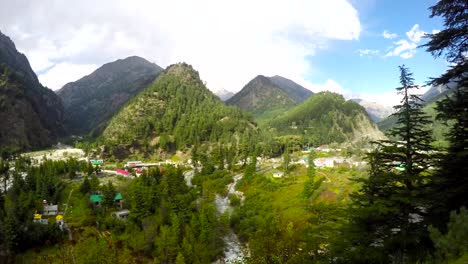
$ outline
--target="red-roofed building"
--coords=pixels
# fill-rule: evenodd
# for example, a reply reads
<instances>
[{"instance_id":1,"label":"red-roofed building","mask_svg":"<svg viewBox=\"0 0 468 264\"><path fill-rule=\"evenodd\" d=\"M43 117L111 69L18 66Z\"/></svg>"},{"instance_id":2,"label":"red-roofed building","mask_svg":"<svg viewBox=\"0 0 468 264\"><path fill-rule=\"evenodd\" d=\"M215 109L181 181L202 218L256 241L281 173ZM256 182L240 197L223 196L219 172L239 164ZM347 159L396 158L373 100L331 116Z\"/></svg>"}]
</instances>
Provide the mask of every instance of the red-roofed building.
<instances>
[{"instance_id":1,"label":"red-roofed building","mask_svg":"<svg viewBox=\"0 0 468 264\"><path fill-rule=\"evenodd\" d=\"M121 175L128 176L129 174L129 172L125 170L118 169L117 171L116 169L116 173Z\"/></svg>"}]
</instances>

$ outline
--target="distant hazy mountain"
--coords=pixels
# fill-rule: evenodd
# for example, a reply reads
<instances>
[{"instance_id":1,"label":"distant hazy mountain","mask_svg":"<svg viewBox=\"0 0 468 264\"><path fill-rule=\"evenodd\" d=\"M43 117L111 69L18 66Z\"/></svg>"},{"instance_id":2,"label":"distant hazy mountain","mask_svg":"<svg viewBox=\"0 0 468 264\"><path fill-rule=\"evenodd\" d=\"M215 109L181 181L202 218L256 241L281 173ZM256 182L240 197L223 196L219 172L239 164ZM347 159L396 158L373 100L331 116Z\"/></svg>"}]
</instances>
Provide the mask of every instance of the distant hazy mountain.
<instances>
[{"instance_id":1,"label":"distant hazy mountain","mask_svg":"<svg viewBox=\"0 0 468 264\"><path fill-rule=\"evenodd\" d=\"M432 123L428 124L428 128L432 131L432 136L436 146L447 146L445 135L449 131L449 127L444 121L436 119L437 113L436 109L436 104L438 100L443 99L439 97L439 99L425 104L422 110L429 116ZM378 123L378 127L383 131L386 132L396 126L397 118L394 116L388 116L387 118L383 119ZM436 97L434 97L429 100L432 100Z\"/></svg>"},{"instance_id":2,"label":"distant hazy mountain","mask_svg":"<svg viewBox=\"0 0 468 264\"><path fill-rule=\"evenodd\" d=\"M227 101L229 99L233 96L234 96L234 93L230 91L224 90L226 89L220 89L222 90L217 90L219 91L214 92L216 96L217 96L223 101Z\"/></svg>"},{"instance_id":3,"label":"distant hazy mountain","mask_svg":"<svg viewBox=\"0 0 468 264\"><path fill-rule=\"evenodd\" d=\"M162 68L157 65L137 56L133 56L113 62L105 64L101 67L89 75L78 80L67 84L57 92L63 102L65 109L65 124L70 133L75 134L86 134L94 130L101 130L109 119L127 102L153 81Z\"/></svg>"},{"instance_id":4,"label":"distant hazy mountain","mask_svg":"<svg viewBox=\"0 0 468 264\"><path fill-rule=\"evenodd\" d=\"M432 86L427 92L420 96L424 101L422 110L431 118L432 123L428 125L429 129L433 131L432 135L436 146L447 146L445 135L449 130L449 126L444 122L436 118L437 114L436 107L438 101L442 99L446 96L450 96L453 88L455 88L455 83L450 83L447 85ZM378 125L381 130L385 132L395 127L397 120L396 116L388 116L378 122Z\"/></svg>"},{"instance_id":5,"label":"distant hazy mountain","mask_svg":"<svg viewBox=\"0 0 468 264\"><path fill-rule=\"evenodd\" d=\"M0 127L0 151L4 152L34 149L45 147L55 143L58 137L63 135L64 131L62 124L63 112L63 107L59 97L51 90L43 87L40 83L36 75L33 71L26 57L17 51L15 46L11 39L0 32L0 119L2 123Z\"/></svg>"},{"instance_id":6,"label":"distant hazy mountain","mask_svg":"<svg viewBox=\"0 0 468 264\"><path fill-rule=\"evenodd\" d=\"M394 110L393 107L387 106L382 105L375 102L372 102L366 101L362 99L350 99L358 103L365 108L365 109L372 121L376 122L376 123L392 114Z\"/></svg>"},{"instance_id":7,"label":"distant hazy mountain","mask_svg":"<svg viewBox=\"0 0 468 264\"><path fill-rule=\"evenodd\" d=\"M240 91L228 100L226 102L227 104L237 106L244 110L253 113L258 118L266 118L273 117L293 107L302 102L312 95L313 93L310 91L288 79L279 76L269 77L259 75L252 80Z\"/></svg>"},{"instance_id":8,"label":"distant hazy mountain","mask_svg":"<svg viewBox=\"0 0 468 264\"><path fill-rule=\"evenodd\" d=\"M425 101L427 104L438 100L442 96L448 93L450 90L451 85L450 84L448 85L443 85L433 86L425 93L421 96L421 99Z\"/></svg>"},{"instance_id":9,"label":"distant hazy mountain","mask_svg":"<svg viewBox=\"0 0 468 264\"><path fill-rule=\"evenodd\" d=\"M112 119L103 133L103 137L108 144L116 146L125 146L120 149L127 150L131 149L135 151L154 151L158 149L183 148L198 143L209 142L218 142L238 137L245 132L256 128L249 116L237 108L227 106L206 87L200 79L198 73L189 65L183 63L170 66L158 76L156 80L128 103Z\"/></svg>"},{"instance_id":10,"label":"distant hazy mountain","mask_svg":"<svg viewBox=\"0 0 468 264\"><path fill-rule=\"evenodd\" d=\"M383 133L379 131L377 127L369 118L364 108L357 103L351 100L346 101L341 95L329 92L320 92L311 97L299 105L287 112L273 119L269 123L269 127L275 129L278 133L286 135L296 134L304 136L305 139L314 144L319 144L337 142L353 142L363 140L372 140L384 138Z\"/></svg>"}]
</instances>

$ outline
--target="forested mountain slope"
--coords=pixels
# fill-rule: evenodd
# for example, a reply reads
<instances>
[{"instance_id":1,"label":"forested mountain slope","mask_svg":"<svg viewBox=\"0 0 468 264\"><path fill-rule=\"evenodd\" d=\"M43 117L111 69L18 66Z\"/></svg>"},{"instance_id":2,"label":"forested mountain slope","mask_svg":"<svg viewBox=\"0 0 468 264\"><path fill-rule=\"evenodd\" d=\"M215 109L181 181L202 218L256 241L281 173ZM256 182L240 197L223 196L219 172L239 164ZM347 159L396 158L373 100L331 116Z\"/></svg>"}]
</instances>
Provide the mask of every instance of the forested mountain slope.
<instances>
[{"instance_id":1,"label":"forested mountain slope","mask_svg":"<svg viewBox=\"0 0 468 264\"><path fill-rule=\"evenodd\" d=\"M435 146L446 146L447 142L445 138L445 134L449 131L449 126L442 121L436 119L436 115L437 117L437 112L435 108L438 100L427 104L422 108L423 112L430 116L431 123L428 124L433 132L432 134L434 141ZM397 122L397 118L394 116L390 116L378 122L378 126L381 131L385 132L391 129L395 126ZM442 96L439 100L443 98Z\"/></svg>"},{"instance_id":2,"label":"forested mountain slope","mask_svg":"<svg viewBox=\"0 0 468 264\"><path fill-rule=\"evenodd\" d=\"M56 142L57 138L63 135L64 131L62 124L63 111L63 107L59 97L52 91L42 86L32 69L26 57L17 51L15 46L11 39L0 32L0 119L3 123L0 127L0 149L4 152L13 152L21 150L27 150L40 148L48 146Z\"/></svg>"},{"instance_id":3,"label":"forested mountain slope","mask_svg":"<svg viewBox=\"0 0 468 264\"><path fill-rule=\"evenodd\" d=\"M320 92L311 97L301 104L282 115L274 119L269 122L269 127L274 129L281 134L296 134L303 135L307 141L315 144L319 144L335 142L342 143L363 140L372 140L382 138L383 134L378 129L369 118L364 108L357 103L351 100L346 101L341 95L329 92Z\"/></svg>"},{"instance_id":4,"label":"forested mountain slope","mask_svg":"<svg viewBox=\"0 0 468 264\"><path fill-rule=\"evenodd\" d=\"M312 92L297 84L292 81L280 76L268 77L260 75L252 80L240 91L228 100L225 102L229 105L234 105L253 114L259 119L267 119L275 116L295 106L303 101L313 94Z\"/></svg>"},{"instance_id":5,"label":"forested mountain slope","mask_svg":"<svg viewBox=\"0 0 468 264\"><path fill-rule=\"evenodd\" d=\"M148 87L126 105L111 121L103 133L104 140L113 145L126 145L131 144L137 147L159 146L161 148L169 148L171 144L176 144L177 149L194 144L206 141L219 141L228 142L239 135L256 129L250 117L237 108L224 105L218 98L205 87L197 72L189 65L181 63L169 67Z\"/></svg>"},{"instance_id":6,"label":"forested mountain slope","mask_svg":"<svg viewBox=\"0 0 468 264\"><path fill-rule=\"evenodd\" d=\"M107 122L126 102L132 98L153 81L162 68L157 65L137 56L128 57L128 58L105 64L101 67L89 75L78 80L67 84L57 92L63 102L65 109L65 118L66 126L70 133L75 134L86 134L95 130L102 130Z\"/></svg>"}]
</instances>

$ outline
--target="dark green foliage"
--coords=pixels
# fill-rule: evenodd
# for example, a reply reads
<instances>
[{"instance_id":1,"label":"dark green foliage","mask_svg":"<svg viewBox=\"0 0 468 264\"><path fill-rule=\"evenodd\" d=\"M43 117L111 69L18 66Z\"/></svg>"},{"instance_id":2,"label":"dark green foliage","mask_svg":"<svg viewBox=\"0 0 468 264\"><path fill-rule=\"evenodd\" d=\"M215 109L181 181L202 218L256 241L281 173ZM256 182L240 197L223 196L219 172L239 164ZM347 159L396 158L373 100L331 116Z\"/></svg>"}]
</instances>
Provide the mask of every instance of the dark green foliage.
<instances>
[{"instance_id":1,"label":"dark green foliage","mask_svg":"<svg viewBox=\"0 0 468 264\"><path fill-rule=\"evenodd\" d=\"M54 135L54 128L49 127L44 119L49 118L55 118L52 116L48 117L40 116L42 114L36 108L40 102L35 102L29 98L33 96L42 97L42 95L35 94L41 91L35 87L29 87L27 82L22 79L20 75L4 64L0 61L0 117L3 121L3 128L0 128L0 148L3 156L7 156L22 150L29 150L47 146L51 144L57 135ZM45 94L43 98L48 98ZM47 122L52 122L48 119Z\"/></svg>"},{"instance_id":2,"label":"dark green foliage","mask_svg":"<svg viewBox=\"0 0 468 264\"><path fill-rule=\"evenodd\" d=\"M453 93L437 103L438 119L448 124L450 129L446 135L448 142L447 153L441 158L440 167L434 175L433 182L427 196L428 201L431 205L429 209L429 217L432 224L440 230L445 230L445 225L448 221L449 213L458 209L463 206L468 207L467 199L465 198L468 188L468 179L467 175L468 167L468 152L467 148L468 142L468 67L466 54L468 50L468 43L466 39L468 32L467 26L468 18L468 9L466 1L458 0L449 1L443 0L431 7L431 17L439 16L443 18L445 28L438 33L427 35L430 40L424 47L436 57L443 56L452 65L448 71L439 77L432 79L431 84L447 85Z\"/></svg>"},{"instance_id":3,"label":"dark green foliage","mask_svg":"<svg viewBox=\"0 0 468 264\"><path fill-rule=\"evenodd\" d=\"M218 141L228 143L243 131L255 130L254 124L250 121L249 117L237 108L226 106L204 86L197 73L188 64L177 64L170 67L158 77L156 81L125 106L119 114L113 118L103 134L104 139L111 145L117 145L121 144L141 147L146 140L167 151L178 149L208 141L213 142Z\"/></svg>"},{"instance_id":4,"label":"dark green foliage","mask_svg":"<svg viewBox=\"0 0 468 264\"><path fill-rule=\"evenodd\" d=\"M398 126L389 132L401 141L392 141L388 140L376 142L378 146L376 150L369 154L370 171L368 179L361 179L362 186L361 190L352 196L353 203L350 207L350 226L346 233L347 239L354 251L345 250L343 261L353 262L361 259L365 263L378 263L389 260L395 263L415 262L424 258L430 247L427 231L423 220L424 210L427 206L424 202L423 197L427 182L428 169L433 163L430 153L430 131L426 130L427 118L421 110L421 105L417 96L409 93L414 88L412 75L406 67L400 66L400 82L402 87L396 89L403 97L401 104L397 108ZM399 165L405 169L401 171L394 168Z\"/></svg>"},{"instance_id":5,"label":"dark green foliage","mask_svg":"<svg viewBox=\"0 0 468 264\"><path fill-rule=\"evenodd\" d=\"M464 79L466 83L467 62L468 43L466 37L468 34L467 24L468 18L468 8L465 0L442 0L430 8L431 12L431 17L442 17L444 21L444 29L434 34L428 34L429 42L421 46L428 48L425 50L429 52L435 57L443 56L452 65L449 70L438 78L433 79L432 84L446 84L455 81L459 81L458 78Z\"/></svg>"},{"instance_id":6,"label":"dark green foliage","mask_svg":"<svg viewBox=\"0 0 468 264\"><path fill-rule=\"evenodd\" d=\"M7 185L10 179L10 174L9 167L10 169L9 162L9 161L4 159L0 157L0 177L3 188L0 192L2 192L6 193L7 187Z\"/></svg>"},{"instance_id":7,"label":"dark green foliage","mask_svg":"<svg viewBox=\"0 0 468 264\"><path fill-rule=\"evenodd\" d=\"M435 254L434 253L435 259L434 263L465 263L468 259L468 240L466 239L468 236L468 213L465 207L460 208L458 215L456 211L452 211L450 215L450 220L447 225L446 234L443 234L437 229L432 226L429 227L430 235L436 249Z\"/></svg>"},{"instance_id":8,"label":"dark green foliage","mask_svg":"<svg viewBox=\"0 0 468 264\"><path fill-rule=\"evenodd\" d=\"M444 121L437 118L437 109L436 111L437 104L441 100L439 99L433 102L423 102L422 111L430 117L430 122L425 127L432 131L432 135L431 135L434 140L432 144L435 148L446 147L448 144L446 134L449 130L451 122ZM395 115L391 115L386 118L380 121L377 125L383 132L387 132L396 126L396 124L398 119Z\"/></svg>"},{"instance_id":9,"label":"dark green foliage","mask_svg":"<svg viewBox=\"0 0 468 264\"><path fill-rule=\"evenodd\" d=\"M0 128L0 153L4 159L8 154L12 154L21 151L42 148L52 145L59 136L63 136L64 132L62 123L63 109L60 99L54 92L44 87L40 84L36 75L30 66L26 57L17 51L15 46L11 39L0 32L0 120L2 120L2 125Z\"/></svg>"},{"instance_id":10,"label":"dark green foliage","mask_svg":"<svg viewBox=\"0 0 468 264\"><path fill-rule=\"evenodd\" d=\"M109 208L113 206L114 204L114 199L117 192L116 191L111 181L109 181L107 185L103 186L102 191L103 197L102 202L102 206L106 207L104 208Z\"/></svg>"},{"instance_id":11,"label":"dark green foliage","mask_svg":"<svg viewBox=\"0 0 468 264\"><path fill-rule=\"evenodd\" d=\"M82 184L81 184L79 189L81 193L86 194L88 194L91 190L91 184L88 178L89 177L85 177Z\"/></svg>"},{"instance_id":12,"label":"dark green foliage","mask_svg":"<svg viewBox=\"0 0 468 264\"><path fill-rule=\"evenodd\" d=\"M154 169L134 180L129 187L129 198L131 214L131 223L122 234L134 236L145 235L147 239L141 241L141 249L144 249L148 257L153 257L162 263L182 262L187 263L210 263L220 256L222 246L221 235L221 225L216 215L216 211L210 200L201 199L201 204L194 206L199 196L188 188L185 183L182 171L168 166L162 174L159 168ZM209 180L210 176L201 175L193 181L207 189L210 185ZM208 189L200 193L208 193L215 189ZM123 240L127 247L131 244ZM125 235L122 235L121 239L125 239ZM137 227L131 227L135 223Z\"/></svg>"},{"instance_id":13,"label":"dark green foliage","mask_svg":"<svg viewBox=\"0 0 468 264\"><path fill-rule=\"evenodd\" d=\"M312 149L308 150L310 151L308 155L308 164L307 173L308 179L312 181L313 183L316 174L315 169L314 159L316 158L316 155L314 150Z\"/></svg>"},{"instance_id":14,"label":"dark green foliage","mask_svg":"<svg viewBox=\"0 0 468 264\"><path fill-rule=\"evenodd\" d=\"M364 108L352 100L346 101L342 96L335 93L327 92L322 92L314 95L298 106L270 121L268 126L275 129L281 135L303 135L305 143L317 145L326 143L352 141L363 139L364 135L368 136L372 139L377 139L381 138L381 134L370 120Z\"/></svg>"},{"instance_id":15,"label":"dark green foliage","mask_svg":"<svg viewBox=\"0 0 468 264\"><path fill-rule=\"evenodd\" d=\"M95 174L94 173L91 177L90 184L90 190L93 192L95 192L99 190L99 186L100 184L99 180Z\"/></svg>"},{"instance_id":16,"label":"dark green foliage","mask_svg":"<svg viewBox=\"0 0 468 264\"><path fill-rule=\"evenodd\" d=\"M10 257L30 248L56 243L63 239L63 234L54 222L47 225L34 223L32 221L35 212L41 213L43 209L41 201L46 200L51 204L59 204L64 186L62 179L66 178L70 170L75 169L83 171L87 167L85 162L80 163L75 160L59 161L44 160L39 166L31 166L29 161L24 158L19 158L15 163L15 170L11 174L11 186L7 191L0 194L0 248L7 250ZM0 159L0 163L6 162ZM22 174L26 175L23 179Z\"/></svg>"}]
</instances>

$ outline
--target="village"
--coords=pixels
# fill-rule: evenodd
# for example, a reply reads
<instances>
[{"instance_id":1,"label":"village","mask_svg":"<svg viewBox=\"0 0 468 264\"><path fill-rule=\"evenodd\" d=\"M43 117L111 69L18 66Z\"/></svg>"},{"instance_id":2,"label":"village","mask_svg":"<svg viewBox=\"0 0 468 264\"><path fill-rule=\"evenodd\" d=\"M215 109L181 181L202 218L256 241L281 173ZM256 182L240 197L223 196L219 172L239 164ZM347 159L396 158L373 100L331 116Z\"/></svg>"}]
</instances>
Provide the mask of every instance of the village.
<instances>
[{"instance_id":1,"label":"village","mask_svg":"<svg viewBox=\"0 0 468 264\"><path fill-rule=\"evenodd\" d=\"M106 164L104 159L93 159L86 155L82 149L61 146L61 148L45 151L22 154L26 157L31 158L32 162L37 165L46 159L51 160L66 160L71 158L89 163L94 167L98 178L115 181L115 177L130 178L141 176L145 171L152 167L168 166L181 167L187 172L193 172L184 174L188 186L191 186L191 179L195 168L200 169L201 164L194 164L191 159L174 161L175 160L169 160L154 162L146 162L138 160L127 161L122 167L116 167L116 164ZM303 166L307 168L309 165L308 155L312 151L316 152L316 157L313 162L315 167L318 169L343 167L348 168L363 167L367 163L355 157L346 157L342 156L342 149L338 148L331 148L326 145L321 145L323 146L306 148L299 152L294 152L289 163L292 166ZM43 203L43 211L39 213L37 211L33 216L33 221L37 223L46 224L50 221L57 223L62 230L66 230L67 226L64 220L68 209L68 201L62 205L55 204L51 204L44 200ZM257 171L267 172L274 178L280 178L284 177L286 173L283 167L284 161L284 157L270 158L257 157ZM124 198L122 194L117 191L114 198L114 209L109 213L115 218L119 220L126 220L131 212L125 208ZM100 209L103 198L103 194L98 191L89 195L89 204L95 209ZM10 181L0 183L0 188L7 189L12 186ZM82 181L84 175L78 172L75 181ZM242 165L243 161L238 161L236 165ZM9 169L14 171L14 166ZM22 178L26 177L23 172Z\"/></svg>"}]
</instances>

